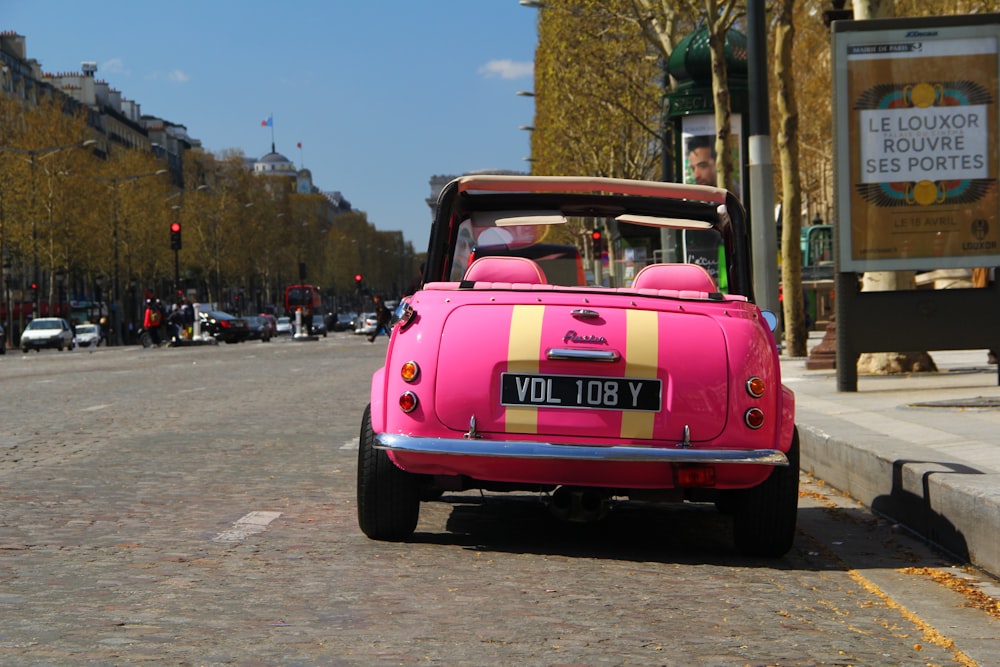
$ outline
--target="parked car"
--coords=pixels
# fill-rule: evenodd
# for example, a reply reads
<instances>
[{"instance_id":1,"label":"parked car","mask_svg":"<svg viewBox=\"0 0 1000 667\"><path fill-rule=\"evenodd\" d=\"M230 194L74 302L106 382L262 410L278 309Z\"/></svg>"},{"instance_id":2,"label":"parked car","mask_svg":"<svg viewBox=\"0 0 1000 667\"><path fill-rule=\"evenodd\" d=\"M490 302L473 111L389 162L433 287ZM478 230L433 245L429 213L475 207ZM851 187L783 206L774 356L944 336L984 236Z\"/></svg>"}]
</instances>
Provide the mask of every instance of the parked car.
<instances>
[{"instance_id":1,"label":"parked car","mask_svg":"<svg viewBox=\"0 0 1000 667\"><path fill-rule=\"evenodd\" d=\"M357 319L354 331L355 334L371 335L376 332L377 324L377 317L374 312L360 314Z\"/></svg>"},{"instance_id":2,"label":"parked car","mask_svg":"<svg viewBox=\"0 0 1000 667\"><path fill-rule=\"evenodd\" d=\"M103 340L101 331L99 325L90 322L77 324L75 328L77 346L98 347Z\"/></svg>"},{"instance_id":3,"label":"parked car","mask_svg":"<svg viewBox=\"0 0 1000 667\"><path fill-rule=\"evenodd\" d=\"M312 315L312 324L310 334L325 337L328 335L325 317L322 315Z\"/></svg>"},{"instance_id":4,"label":"parked car","mask_svg":"<svg viewBox=\"0 0 1000 667\"><path fill-rule=\"evenodd\" d=\"M62 318L51 317L33 319L26 327L21 336L20 345L23 353L33 349L39 351L43 348L51 348L61 351L66 348L71 350L75 347L73 332L68 322Z\"/></svg>"},{"instance_id":5,"label":"parked car","mask_svg":"<svg viewBox=\"0 0 1000 667\"><path fill-rule=\"evenodd\" d=\"M339 313L334 319L332 326L334 331L354 331L357 313Z\"/></svg>"},{"instance_id":6,"label":"parked car","mask_svg":"<svg viewBox=\"0 0 1000 667\"><path fill-rule=\"evenodd\" d=\"M781 384L779 354L772 330L777 320L754 304L746 215L736 196L716 187L602 178L469 175L452 181L440 192L422 284L397 310L384 364L372 377L370 401L361 418L357 486L359 527L370 539L403 541L413 535L421 505L452 489L531 493L558 518L574 521L613 520L615 506L633 501L710 503L733 518L733 545L739 553L776 557L790 550L795 533L798 487L798 445L792 392ZM526 247L551 237L552 225L569 232L613 228L625 239L657 240L695 233L701 246L712 242L715 276L697 263L685 263L680 242L648 254L663 262L638 267L635 274L613 265L610 287L578 285L578 271L565 272L569 285L547 275L530 255L486 256L468 264L467 253L475 246ZM468 266L454 281L453 265Z\"/></svg>"},{"instance_id":7,"label":"parked car","mask_svg":"<svg viewBox=\"0 0 1000 667\"><path fill-rule=\"evenodd\" d=\"M284 316L276 319L276 335L291 335L292 322L290 317Z\"/></svg>"},{"instance_id":8,"label":"parked car","mask_svg":"<svg viewBox=\"0 0 1000 667\"><path fill-rule=\"evenodd\" d=\"M249 315L243 317L249 328L249 332L248 339L255 340L260 340L268 343L274 334L272 330L272 323L263 316L259 315Z\"/></svg>"},{"instance_id":9,"label":"parked car","mask_svg":"<svg viewBox=\"0 0 1000 667\"><path fill-rule=\"evenodd\" d=\"M250 329L246 321L223 311L211 310L198 311L201 319L201 331L207 333L217 340L226 343L238 343L247 340L250 335Z\"/></svg>"}]
</instances>

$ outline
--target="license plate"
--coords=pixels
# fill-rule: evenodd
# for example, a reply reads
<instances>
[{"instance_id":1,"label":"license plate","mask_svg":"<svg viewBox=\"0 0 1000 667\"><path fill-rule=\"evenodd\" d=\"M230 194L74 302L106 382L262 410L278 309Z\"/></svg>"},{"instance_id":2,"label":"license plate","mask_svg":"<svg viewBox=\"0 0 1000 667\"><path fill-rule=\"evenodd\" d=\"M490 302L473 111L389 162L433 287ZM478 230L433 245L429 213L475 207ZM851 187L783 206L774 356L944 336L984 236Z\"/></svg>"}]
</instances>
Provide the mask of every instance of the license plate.
<instances>
[{"instance_id":1,"label":"license plate","mask_svg":"<svg viewBox=\"0 0 1000 667\"><path fill-rule=\"evenodd\" d=\"M561 375L544 375L501 373L501 404L507 406L527 406L557 408L577 408L658 412L661 408L661 383L660 379L599 377Z\"/></svg>"}]
</instances>

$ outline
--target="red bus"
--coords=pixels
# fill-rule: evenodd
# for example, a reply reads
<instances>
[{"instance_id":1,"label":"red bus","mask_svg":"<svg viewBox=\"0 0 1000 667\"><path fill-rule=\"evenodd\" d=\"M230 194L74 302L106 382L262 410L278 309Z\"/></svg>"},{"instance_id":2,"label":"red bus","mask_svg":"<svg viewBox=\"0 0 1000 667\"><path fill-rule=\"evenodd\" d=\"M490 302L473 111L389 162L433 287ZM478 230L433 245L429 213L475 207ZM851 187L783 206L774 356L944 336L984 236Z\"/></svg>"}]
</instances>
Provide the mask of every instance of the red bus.
<instances>
[{"instance_id":1,"label":"red bus","mask_svg":"<svg viewBox=\"0 0 1000 667\"><path fill-rule=\"evenodd\" d=\"M313 329L312 320L314 315L322 316L321 287L300 284L287 286L285 290L285 309L286 315L295 320L295 314L298 310L302 310L302 322L307 327L307 331L311 334Z\"/></svg>"}]
</instances>

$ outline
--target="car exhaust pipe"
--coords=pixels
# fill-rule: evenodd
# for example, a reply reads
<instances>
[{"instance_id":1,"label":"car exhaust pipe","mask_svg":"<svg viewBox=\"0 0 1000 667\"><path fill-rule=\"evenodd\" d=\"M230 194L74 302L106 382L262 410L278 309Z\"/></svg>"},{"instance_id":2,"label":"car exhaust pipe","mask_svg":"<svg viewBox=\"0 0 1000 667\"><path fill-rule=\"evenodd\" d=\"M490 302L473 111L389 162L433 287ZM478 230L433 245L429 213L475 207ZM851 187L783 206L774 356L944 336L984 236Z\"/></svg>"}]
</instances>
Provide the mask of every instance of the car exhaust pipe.
<instances>
[{"instance_id":1,"label":"car exhaust pipe","mask_svg":"<svg viewBox=\"0 0 1000 667\"><path fill-rule=\"evenodd\" d=\"M585 489L560 486L552 493L548 506L550 511L555 518L565 521L580 523L596 522L606 516L610 507L610 498L608 494L592 489Z\"/></svg>"}]
</instances>

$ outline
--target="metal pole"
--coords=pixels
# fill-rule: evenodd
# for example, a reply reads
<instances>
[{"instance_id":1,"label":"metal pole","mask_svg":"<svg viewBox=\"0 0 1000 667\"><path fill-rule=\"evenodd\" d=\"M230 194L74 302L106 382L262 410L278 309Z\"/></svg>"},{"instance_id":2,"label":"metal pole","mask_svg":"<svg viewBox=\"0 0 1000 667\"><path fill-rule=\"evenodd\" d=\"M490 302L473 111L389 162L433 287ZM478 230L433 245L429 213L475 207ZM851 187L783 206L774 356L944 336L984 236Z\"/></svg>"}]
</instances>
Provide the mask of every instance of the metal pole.
<instances>
[{"instance_id":1,"label":"metal pole","mask_svg":"<svg viewBox=\"0 0 1000 667\"><path fill-rule=\"evenodd\" d=\"M748 51L748 74L750 95L748 140L753 274L755 298L760 308L778 314L780 310L778 291L776 222L774 216L773 165L769 132L768 85L766 62L766 27L763 0L747 0ZM780 327L775 333L780 337ZM799 212L787 212L797 216Z\"/></svg>"},{"instance_id":2,"label":"metal pole","mask_svg":"<svg viewBox=\"0 0 1000 667\"><path fill-rule=\"evenodd\" d=\"M114 344L118 346L122 345L121 328L121 309L119 283L119 252L118 243L119 239L118 220L118 195L117 182L113 186L114 193L113 198L112 218L113 240L113 250L112 321L114 340Z\"/></svg>"},{"instance_id":3,"label":"metal pole","mask_svg":"<svg viewBox=\"0 0 1000 667\"><path fill-rule=\"evenodd\" d=\"M38 253L37 215L35 211L36 205L36 152L29 152L30 157L31 191L32 238L33 240L33 256L32 285L34 285L32 297L33 315L33 319L41 316L40 311L40 302L39 295L40 291L39 278Z\"/></svg>"}]
</instances>

